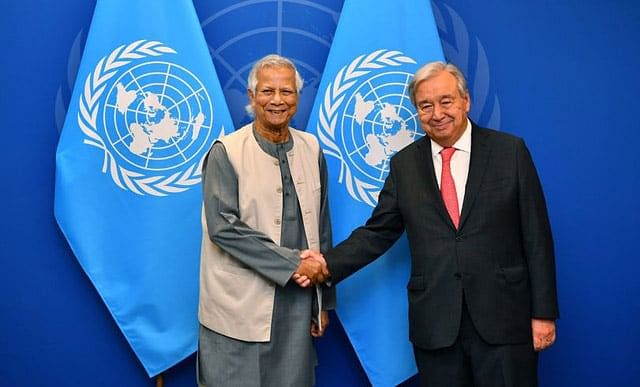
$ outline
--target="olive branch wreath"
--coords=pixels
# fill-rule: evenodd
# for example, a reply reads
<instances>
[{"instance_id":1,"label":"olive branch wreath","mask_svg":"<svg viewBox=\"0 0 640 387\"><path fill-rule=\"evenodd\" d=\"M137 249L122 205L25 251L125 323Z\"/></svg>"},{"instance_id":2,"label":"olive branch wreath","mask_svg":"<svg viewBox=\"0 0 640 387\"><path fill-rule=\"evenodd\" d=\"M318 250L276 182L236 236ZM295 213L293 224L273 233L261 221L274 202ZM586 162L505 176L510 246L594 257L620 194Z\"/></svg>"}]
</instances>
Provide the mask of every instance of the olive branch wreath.
<instances>
[{"instance_id":1,"label":"olive branch wreath","mask_svg":"<svg viewBox=\"0 0 640 387\"><path fill-rule=\"evenodd\" d=\"M346 180L346 188L351 197L358 201L362 201L372 207L376 205L378 195L380 191L380 187L363 181L354 176L345 160L342 152L335 142L335 131L340 117L337 113L346 96L346 92L356 83L358 79L374 70L389 66L400 66L404 64L416 64L414 60L399 51L380 49L369 54L360 55L349 64L341 68L332 82L328 83L319 111L319 119L317 125L317 131L320 141L327 147L323 150L325 154L332 156L340 160L341 166L338 180L339 184Z\"/></svg>"},{"instance_id":2,"label":"olive branch wreath","mask_svg":"<svg viewBox=\"0 0 640 387\"><path fill-rule=\"evenodd\" d=\"M139 40L130 44L119 46L108 55L100 59L95 68L86 78L83 91L79 101L78 123L82 131L88 138L83 139L83 143L97 147L104 152L102 172L106 173L108 169L113 181L123 190L129 190L139 195L167 196L169 194L181 192L200 182L202 160L183 171L179 171L169 176L154 176L148 177L141 173L132 171L118 165L103 139L97 131L98 114L101 110L102 100L108 81L116 74L118 69L136 60L140 60L149 56L160 56L166 54L175 54L176 51L160 42L156 41Z\"/></svg>"}]
</instances>

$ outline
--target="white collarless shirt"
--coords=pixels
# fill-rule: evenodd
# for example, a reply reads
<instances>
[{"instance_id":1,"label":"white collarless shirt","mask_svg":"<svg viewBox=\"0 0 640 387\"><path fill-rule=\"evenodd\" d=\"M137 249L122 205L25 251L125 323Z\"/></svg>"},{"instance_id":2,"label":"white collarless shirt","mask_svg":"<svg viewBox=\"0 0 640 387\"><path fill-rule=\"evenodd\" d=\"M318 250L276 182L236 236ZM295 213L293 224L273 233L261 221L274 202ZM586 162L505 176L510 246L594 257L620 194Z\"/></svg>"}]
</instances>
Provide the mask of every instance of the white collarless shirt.
<instances>
[{"instance_id":1,"label":"white collarless shirt","mask_svg":"<svg viewBox=\"0 0 640 387\"><path fill-rule=\"evenodd\" d=\"M469 169L471 152L471 135L472 127L470 122L467 118L467 126L462 135L453 146L456 150L453 154L450 163L451 171L456 190L459 211L462 211L465 192ZM439 152L444 148L434 141L430 140L433 160L434 170L439 188L441 183L442 163L442 158Z\"/></svg>"}]
</instances>

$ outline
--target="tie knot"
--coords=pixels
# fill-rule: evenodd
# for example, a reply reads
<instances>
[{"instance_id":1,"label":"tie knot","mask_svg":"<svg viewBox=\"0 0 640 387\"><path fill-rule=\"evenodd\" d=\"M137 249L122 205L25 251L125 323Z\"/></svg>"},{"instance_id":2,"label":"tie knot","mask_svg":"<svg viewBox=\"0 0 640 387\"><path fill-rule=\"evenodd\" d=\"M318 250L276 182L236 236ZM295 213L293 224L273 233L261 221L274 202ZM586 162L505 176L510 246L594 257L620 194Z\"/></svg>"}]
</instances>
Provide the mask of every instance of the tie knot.
<instances>
[{"instance_id":1,"label":"tie knot","mask_svg":"<svg viewBox=\"0 0 640 387\"><path fill-rule=\"evenodd\" d=\"M447 148L443 148L440 153L443 160L443 162L449 162L453 154L456 150L455 148L451 147L445 147Z\"/></svg>"}]
</instances>

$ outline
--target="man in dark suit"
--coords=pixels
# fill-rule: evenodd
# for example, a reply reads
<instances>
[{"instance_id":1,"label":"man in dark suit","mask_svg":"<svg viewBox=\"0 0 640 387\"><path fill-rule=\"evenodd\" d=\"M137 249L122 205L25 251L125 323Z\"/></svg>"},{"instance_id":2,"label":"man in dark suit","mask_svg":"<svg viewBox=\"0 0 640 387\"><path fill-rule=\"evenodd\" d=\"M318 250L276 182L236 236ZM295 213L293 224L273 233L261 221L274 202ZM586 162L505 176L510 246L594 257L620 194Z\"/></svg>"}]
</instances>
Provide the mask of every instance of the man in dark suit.
<instances>
[{"instance_id":1,"label":"man in dark suit","mask_svg":"<svg viewBox=\"0 0 640 387\"><path fill-rule=\"evenodd\" d=\"M555 321L558 317L553 241L544 197L537 173L528 150L522 140L514 136L477 126L469 120L470 98L464 77L454 65L434 61L418 70L409 88L411 98L427 136L406 147L391 159L390 171L370 219L347 239L324 254L334 284L382 255L406 230L412 258L411 275L408 286L410 334L422 386L537 386L537 352L551 346L555 339Z\"/></svg>"}]
</instances>

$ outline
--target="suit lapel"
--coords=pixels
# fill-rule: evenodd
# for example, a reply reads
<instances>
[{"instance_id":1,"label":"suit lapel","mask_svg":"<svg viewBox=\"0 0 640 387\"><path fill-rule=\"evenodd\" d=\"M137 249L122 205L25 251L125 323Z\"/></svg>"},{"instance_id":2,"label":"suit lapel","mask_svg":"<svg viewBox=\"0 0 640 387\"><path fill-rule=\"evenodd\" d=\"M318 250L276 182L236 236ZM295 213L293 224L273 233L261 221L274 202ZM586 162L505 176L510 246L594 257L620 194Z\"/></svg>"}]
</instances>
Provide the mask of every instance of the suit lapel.
<instances>
[{"instance_id":1,"label":"suit lapel","mask_svg":"<svg viewBox=\"0 0 640 387\"><path fill-rule=\"evenodd\" d=\"M437 211L444 221L454 230L454 226L449 216L445 206L438 186L433 163L433 158L430 138L426 136L419 140L416 165L420 166L420 171L418 174L417 178L425 183L427 196L435 198L433 202L436 203Z\"/></svg>"},{"instance_id":2,"label":"suit lapel","mask_svg":"<svg viewBox=\"0 0 640 387\"><path fill-rule=\"evenodd\" d=\"M465 193L459 226L460 230L468 217L480 187L486 168L490 153L490 133L472 123L473 127L472 132L471 153L471 157Z\"/></svg>"}]
</instances>

